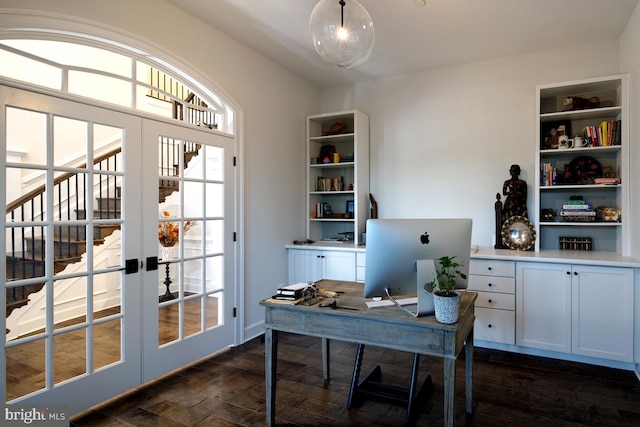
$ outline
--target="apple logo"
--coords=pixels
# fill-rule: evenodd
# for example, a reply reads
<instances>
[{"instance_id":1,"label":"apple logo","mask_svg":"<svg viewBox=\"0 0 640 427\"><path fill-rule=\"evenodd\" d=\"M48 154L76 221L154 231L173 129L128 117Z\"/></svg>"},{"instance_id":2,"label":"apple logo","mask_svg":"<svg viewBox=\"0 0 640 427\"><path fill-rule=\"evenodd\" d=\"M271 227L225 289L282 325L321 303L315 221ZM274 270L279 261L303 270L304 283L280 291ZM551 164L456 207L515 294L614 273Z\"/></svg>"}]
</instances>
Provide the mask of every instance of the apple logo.
<instances>
[{"instance_id":1,"label":"apple logo","mask_svg":"<svg viewBox=\"0 0 640 427\"><path fill-rule=\"evenodd\" d=\"M424 234L420 236L420 242L423 244L429 244L430 242L428 232L425 232Z\"/></svg>"}]
</instances>

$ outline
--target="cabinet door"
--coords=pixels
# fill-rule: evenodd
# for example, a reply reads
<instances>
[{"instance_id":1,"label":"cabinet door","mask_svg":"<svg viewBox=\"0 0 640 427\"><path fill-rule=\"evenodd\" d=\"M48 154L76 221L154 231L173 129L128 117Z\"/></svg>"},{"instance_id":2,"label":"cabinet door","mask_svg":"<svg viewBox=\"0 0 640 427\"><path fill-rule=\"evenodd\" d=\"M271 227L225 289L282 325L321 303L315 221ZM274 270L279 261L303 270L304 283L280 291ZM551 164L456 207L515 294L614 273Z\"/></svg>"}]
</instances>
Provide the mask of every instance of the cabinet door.
<instances>
[{"instance_id":1,"label":"cabinet door","mask_svg":"<svg viewBox=\"0 0 640 427\"><path fill-rule=\"evenodd\" d=\"M324 274L323 278L331 280L355 281L356 277L356 257L354 252L334 251L323 251Z\"/></svg>"},{"instance_id":2,"label":"cabinet door","mask_svg":"<svg viewBox=\"0 0 640 427\"><path fill-rule=\"evenodd\" d=\"M527 263L523 262L517 264L516 283L516 344L523 346L562 352L571 352L571 266L562 264Z\"/></svg>"},{"instance_id":3,"label":"cabinet door","mask_svg":"<svg viewBox=\"0 0 640 427\"><path fill-rule=\"evenodd\" d=\"M289 283L296 283L321 280L323 278L322 269L322 251L306 250L300 250L290 249L288 257L289 259Z\"/></svg>"},{"instance_id":4,"label":"cabinet door","mask_svg":"<svg viewBox=\"0 0 640 427\"><path fill-rule=\"evenodd\" d=\"M633 275L631 269L607 267L574 266L572 278L572 294L573 302L572 325L572 347L573 353L582 355L629 362L633 361Z\"/></svg>"}]
</instances>

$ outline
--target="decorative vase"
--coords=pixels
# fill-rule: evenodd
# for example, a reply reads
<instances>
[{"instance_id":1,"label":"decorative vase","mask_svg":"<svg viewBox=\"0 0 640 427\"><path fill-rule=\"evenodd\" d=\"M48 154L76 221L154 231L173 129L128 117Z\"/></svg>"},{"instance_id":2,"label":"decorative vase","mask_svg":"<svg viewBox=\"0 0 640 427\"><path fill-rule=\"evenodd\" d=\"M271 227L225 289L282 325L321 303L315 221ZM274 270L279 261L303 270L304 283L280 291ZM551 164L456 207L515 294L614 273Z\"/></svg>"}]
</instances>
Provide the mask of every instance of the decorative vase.
<instances>
[{"instance_id":1,"label":"decorative vase","mask_svg":"<svg viewBox=\"0 0 640 427\"><path fill-rule=\"evenodd\" d=\"M174 259L177 257L176 253L177 249L177 245L173 245L175 246L161 246L162 252L162 260L167 260Z\"/></svg>"},{"instance_id":2,"label":"decorative vase","mask_svg":"<svg viewBox=\"0 0 640 427\"><path fill-rule=\"evenodd\" d=\"M456 292L449 296L445 296L441 290L433 292L435 311L435 316L437 321L444 324L451 324L456 323L458 319L458 315L460 298L460 294Z\"/></svg>"}]
</instances>

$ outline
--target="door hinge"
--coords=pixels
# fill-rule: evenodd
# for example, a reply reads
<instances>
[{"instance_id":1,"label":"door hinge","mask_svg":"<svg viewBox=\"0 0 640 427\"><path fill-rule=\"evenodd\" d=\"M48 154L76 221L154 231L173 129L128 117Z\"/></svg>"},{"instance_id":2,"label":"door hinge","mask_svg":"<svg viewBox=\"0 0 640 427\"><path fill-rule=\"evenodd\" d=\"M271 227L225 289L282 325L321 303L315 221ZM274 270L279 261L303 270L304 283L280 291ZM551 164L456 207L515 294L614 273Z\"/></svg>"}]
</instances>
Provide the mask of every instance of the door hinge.
<instances>
[{"instance_id":1,"label":"door hinge","mask_svg":"<svg viewBox=\"0 0 640 427\"><path fill-rule=\"evenodd\" d=\"M234 307L233 310L233 316L234 318L237 317L237 307Z\"/></svg>"}]
</instances>

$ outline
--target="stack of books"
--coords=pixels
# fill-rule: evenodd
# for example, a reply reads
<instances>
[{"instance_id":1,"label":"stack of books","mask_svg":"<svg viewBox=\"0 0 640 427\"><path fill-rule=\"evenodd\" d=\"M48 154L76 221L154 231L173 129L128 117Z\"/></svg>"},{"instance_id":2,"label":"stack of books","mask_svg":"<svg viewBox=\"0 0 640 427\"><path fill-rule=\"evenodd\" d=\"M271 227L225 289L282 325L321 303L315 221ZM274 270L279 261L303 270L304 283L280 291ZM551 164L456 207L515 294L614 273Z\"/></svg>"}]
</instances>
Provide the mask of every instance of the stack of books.
<instances>
[{"instance_id":1,"label":"stack of books","mask_svg":"<svg viewBox=\"0 0 640 427\"><path fill-rule=\"evenodd\" d=\"M560 213L562 222L594 222L596 218L596 212L593 210L592 205L588 204L583 200L570 200L568 204L564 204Z\"/></svg>"},{"instance_id":2,"label":"stack of books","mask_svg":"<svg viewBox=\"0 0 640 427\"><path fill-rule=\"evenodd\" d=\"M304 292L311 284L304 282L281 287L277 289L276 294L271 297L272 300L281 301L287 301L293 303L301 302L304 297Z\"/></svg>"},{"instance_id":3,"label":"stack of books","mask_svg":"<svg viewBox=\"0 0 640 427\"><path fill-rule=\"evenodd\" d=\"M617 185L621 184L621 179L618 177L602 177L598 178L595 178L594 183L597 185Z\"/></svg>"}]
</instances>

